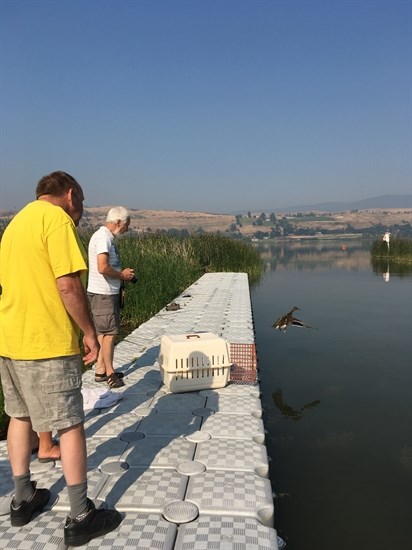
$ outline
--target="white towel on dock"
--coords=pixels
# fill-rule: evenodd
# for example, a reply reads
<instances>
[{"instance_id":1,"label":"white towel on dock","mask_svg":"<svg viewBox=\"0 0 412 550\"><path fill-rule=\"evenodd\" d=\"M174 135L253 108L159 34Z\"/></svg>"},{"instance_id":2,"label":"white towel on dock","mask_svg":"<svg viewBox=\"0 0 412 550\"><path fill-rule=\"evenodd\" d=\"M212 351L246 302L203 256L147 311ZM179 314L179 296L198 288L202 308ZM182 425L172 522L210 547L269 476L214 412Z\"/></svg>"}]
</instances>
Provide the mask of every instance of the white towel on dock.
<instances>
[{"instance_id":1,"label":"white towel on dock","mask_svg":"<svg viewBox=\"0 0 412 550\"><path fill-rule=\"evenodd\" d=\"M116 393L109 390L104 391L104 390L96 388L82 388L83 402L84 402L83 406L85 411L94 409L95 408L107 408L112 406L118 402L122 398L122 394Z\"/></svg>"}]
</instances>

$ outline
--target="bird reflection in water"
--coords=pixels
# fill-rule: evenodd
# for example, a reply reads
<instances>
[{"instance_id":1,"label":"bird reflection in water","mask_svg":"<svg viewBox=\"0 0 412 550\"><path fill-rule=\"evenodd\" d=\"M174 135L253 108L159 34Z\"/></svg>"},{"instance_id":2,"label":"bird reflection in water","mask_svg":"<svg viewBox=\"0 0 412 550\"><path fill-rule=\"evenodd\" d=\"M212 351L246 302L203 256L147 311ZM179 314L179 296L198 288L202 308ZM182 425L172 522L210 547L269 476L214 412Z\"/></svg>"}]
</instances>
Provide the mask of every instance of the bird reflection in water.
<instances>
[{"instance_id":1,"label":"bird reflection in water","mask_svg":"<svg viewBox=\"0 0 412 550\"><path fill-rule=\"evenodd\" d=\"M291 406L287 404L283 397L283 393L281 389L276 389L272 395L274 403L278 410L286 417L291 419L295 421L299 421L302 417L305 410L314 409L320 405L320 400L315 400L311 402L304 405L298 409Z\"/></svg>"}]
</instances>

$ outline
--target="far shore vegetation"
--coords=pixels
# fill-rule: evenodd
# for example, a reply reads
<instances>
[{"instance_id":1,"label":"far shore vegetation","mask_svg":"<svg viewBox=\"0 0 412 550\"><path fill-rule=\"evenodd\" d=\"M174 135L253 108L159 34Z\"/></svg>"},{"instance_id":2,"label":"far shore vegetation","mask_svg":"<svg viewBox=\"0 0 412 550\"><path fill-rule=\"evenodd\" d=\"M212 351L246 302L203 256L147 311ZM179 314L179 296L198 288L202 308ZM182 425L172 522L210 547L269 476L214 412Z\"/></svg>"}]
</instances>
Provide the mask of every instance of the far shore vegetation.
<instances>
[{"instance_id":1,"label":"far shore vegetation","mask_svg":"<svg viewBox=\"0 0 412 550\"><path fill-rule=\"evenodd\" d=\"M168 211L159 211L167 214L165 218L161 214L157 215L152 212L130 209L132 223L132 227L138 228L139 233L164 233L171 236L181 236L198 235L214 232L235 239L245 240L245 242L267 240L274 241L300 238L305 239L324 239L343 238L374 239L388 231L400 238L412 238L411 207L397 209L355 210L336 212L315 212L311 211L297 212L251 212L228 215L208 214L183 212L171 217L167 215ZM86 208L79 226L85 230L96 226L103 222L106 210L102 214L101 208ZM0 211L0 230L12 219L17 211L11 210Z\"/></svg>"},{"instance_id":2,"label":"far shore vegetation","mask_svg":"<svg viewBox=\"0 0 412 550\"><path fill-rule=\"evenodd\" d=\"M118 239L117 243L123 266L135 268L137 284L126 283L125 307L122 311L122 333L124 337L154 315L177 297L206 272L244 272L248 274L250 285L258 281L263 273L263 265L258 252L250 243L210 233L185 237L160 234L148 234L142 235L128 234ZM6 436L8 418L4 411L3 396L0 387L0 440ZM92 231L80 229L79 234L86 251Z\"/></svg>"},{"instance_id":3,"label":"far shore vegetation","mask_svg":"<svg viewBox=\"0 0 412 550\"><path fill-rule=\"evenodd\" d=\"M295 237L309 237L320 239L327 237L333 238L350 235L360 238L373 238L388 231L399 236L408 238L412 237L412 224L404 218L401 223L386 225L375 223L361 227L356 224L341 221L341 213L329 213L301 212L285 214L277 217L273 212L269 214L263 212L258 215L253 215L249 211L247 215L235 215L235 222L229 228L232 236L242 238L242 227L253 226L256 230L247 237L255 240L266 239L274 239ZM354 210L349 213L355 215L362 215L358 210Z\"/></svg>"}]
</instances>

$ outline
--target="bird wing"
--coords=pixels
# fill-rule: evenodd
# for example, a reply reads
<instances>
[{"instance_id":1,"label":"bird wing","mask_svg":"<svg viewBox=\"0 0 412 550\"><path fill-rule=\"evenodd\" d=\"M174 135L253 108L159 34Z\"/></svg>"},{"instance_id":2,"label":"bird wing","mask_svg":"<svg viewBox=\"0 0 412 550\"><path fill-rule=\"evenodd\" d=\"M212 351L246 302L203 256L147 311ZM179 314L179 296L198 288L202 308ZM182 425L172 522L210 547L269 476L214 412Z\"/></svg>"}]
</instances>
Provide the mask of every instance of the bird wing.
<instances>
[{"instance_id":1,"label":"bird wing","mask_svg":"<svg viewBox=\"0 0 412 550\"><path fill-rule=\"evenodd\" d=\"M311 326L296 318L293 318L291 324L291 326L294 326L308 328L315 328Z\"/></svg>"}]
</instances>

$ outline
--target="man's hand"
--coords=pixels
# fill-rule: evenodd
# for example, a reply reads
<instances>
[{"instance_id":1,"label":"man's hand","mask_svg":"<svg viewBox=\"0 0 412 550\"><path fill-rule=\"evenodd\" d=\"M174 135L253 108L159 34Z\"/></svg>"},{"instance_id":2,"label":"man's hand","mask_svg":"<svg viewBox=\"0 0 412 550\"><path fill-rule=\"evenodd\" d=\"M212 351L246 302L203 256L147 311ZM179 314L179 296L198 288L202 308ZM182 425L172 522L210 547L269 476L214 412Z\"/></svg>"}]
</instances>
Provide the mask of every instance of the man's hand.
<instances>
[{"instance_id":1,"label":"man's hand","mask_svg":"<svg viewBox=\"0 0 412 550\"><path fill-rule=\"evenodd\" d=\"M96 337L93 335L88 337L86 336L83 337L83 343L85 354L83 358L84 365L89 365L94 363L97 359L100 347L100 345Z\"/></svg>"},{"instance_id":2,"label":"man's hand","mask_svg":"<svg viewBox=\"0 0 412 550\"><path fill-rule=\"evenodd\" d=\"M126 268L121 271L121 279L125 281L131 281L135 276L134 269L130 268Z\"/></svg>"}]
</instances>

